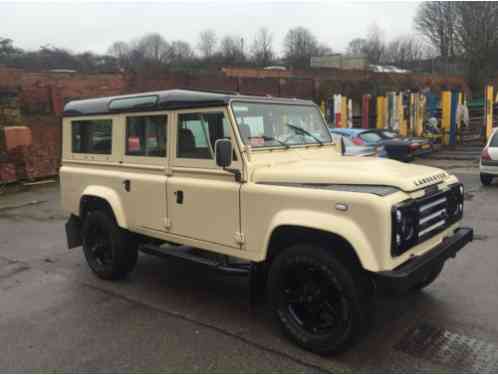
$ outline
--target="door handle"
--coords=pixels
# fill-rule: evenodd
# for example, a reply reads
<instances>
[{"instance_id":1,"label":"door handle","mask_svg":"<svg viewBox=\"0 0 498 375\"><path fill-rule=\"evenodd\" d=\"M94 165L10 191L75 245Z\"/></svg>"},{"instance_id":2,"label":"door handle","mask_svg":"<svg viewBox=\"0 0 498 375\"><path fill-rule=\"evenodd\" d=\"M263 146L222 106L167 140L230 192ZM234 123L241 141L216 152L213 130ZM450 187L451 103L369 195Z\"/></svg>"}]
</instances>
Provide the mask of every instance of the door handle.
<instances>
[{"instance_id":1,"label":"door handle","mask_svg":"<svg viewBox=\"0 0 498 375\"><path fill-rule=\"evenodd\" d=\"M125 190L125 191L129 192L131 188L131 181L129 180L124 180L122 183Z\"/></svg>"},{"instance_id":2,"label":"door handle","mask_svg":"<svg viewBox=\"0 0 498 375\"><path fill-rule=\"evenodd\" d=\"M183 204L183 200L184 196L183 191L177 191L174 193L176 196L176 202L179 204Z\"/></svg>"}]
</instances>

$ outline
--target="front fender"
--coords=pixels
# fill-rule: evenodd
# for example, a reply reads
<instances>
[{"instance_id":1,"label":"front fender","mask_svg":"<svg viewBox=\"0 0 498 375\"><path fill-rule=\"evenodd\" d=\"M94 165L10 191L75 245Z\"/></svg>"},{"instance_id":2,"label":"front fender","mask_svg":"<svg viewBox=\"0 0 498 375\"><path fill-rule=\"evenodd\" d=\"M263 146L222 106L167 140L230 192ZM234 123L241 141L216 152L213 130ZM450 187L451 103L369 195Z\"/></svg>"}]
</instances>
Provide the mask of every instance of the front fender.
<instances>
[{"instance_id":1,"label":"front fender","mask_svg":"<svg viewBox=\"0 0 498 375\"><path fill-rule=\"evenodd\" d=\"M124 210L122 201L118 193L114 189L106 187L94 185L89 185L83 190L82 196L92 196L100 198L108 202L113 211L114 215L119 226L126 229L128 228L128 224Z\"/></svg>"},{"instance_id":2,"label":"front fender","mask_svg":"<svg viewBox=\"0 0 498 375\"><path fill-rule=\"evenodd\" d=\"M271 220L271 224L265 238L265 249L268 249L269 244L273 231L279 227L289 225L324 231L338 236L349 242L359 259L364 269L371 270L377 270L381 268L378 260L367 236L360 226L357 225L350 217L339 215L334 215L333 217L329 214L308 210L300 209L290 209L277 212Z\"/></svg>"}]
</instances>

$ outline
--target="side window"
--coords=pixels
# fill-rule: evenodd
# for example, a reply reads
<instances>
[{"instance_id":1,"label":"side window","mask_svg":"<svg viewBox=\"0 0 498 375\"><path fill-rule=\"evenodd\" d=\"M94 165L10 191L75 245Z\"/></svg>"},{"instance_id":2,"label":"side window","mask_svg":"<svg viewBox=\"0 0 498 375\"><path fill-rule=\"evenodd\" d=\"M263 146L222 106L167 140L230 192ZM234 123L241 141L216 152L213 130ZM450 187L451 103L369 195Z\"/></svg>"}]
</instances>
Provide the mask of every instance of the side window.
<instances>
[{"instance_id":1,"label":"side window","mask_svg":"<svg viewBox=\"0 0 498 375\"><path fill-rule=\"evenodd\" d=\"M131 116L126 118L126 155L131 156L162 157L166 157L166 146L167 142L166 137L166 133L167 115L156 115L154 116Z\"/></svg>"},{"instance_id":2,"label":"side window","mask_svg":"<svg viewBox=\"0 0 498 375\"><path fill-rule=\"evenodd\" d=\"M205 159L213 159L215 144L216 140L224 138L230 138L230 127L228 122L225 118L224 113L220 112L211 112L207 113L198 113L180 114L178 117L178 137L177 158Z\"/></svg>"},{"instance_id":3,"label":"side window","mask_svg":"<svg viewBox=\"0 0 498 375\"><path fill-rule=\"evenodd\" d=\"M95 154L110 155L112 152L112 119L107 119L105 120L88 120L72 121L72 153Z\"/></svg>"}]
</instances>

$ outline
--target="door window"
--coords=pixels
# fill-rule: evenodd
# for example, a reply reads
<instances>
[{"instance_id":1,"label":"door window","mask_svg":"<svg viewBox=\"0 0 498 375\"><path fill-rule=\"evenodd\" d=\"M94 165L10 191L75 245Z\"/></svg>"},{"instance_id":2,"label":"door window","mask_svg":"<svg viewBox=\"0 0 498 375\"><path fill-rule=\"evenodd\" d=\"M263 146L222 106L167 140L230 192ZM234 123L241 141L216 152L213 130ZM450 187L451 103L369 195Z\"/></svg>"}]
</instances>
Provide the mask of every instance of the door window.
<instances>
[{"instance_id":1,"label":"door window","mask_svg":"<svg viewBox=\"0 0 498 375\"><path fill-rule=\"evenodd\" d=\"M166 157L166 153L167 135L166 131L167 115L155 115L153 116L135 116L127 117L126 122L126 155L131 156L158 157Z\"/></svg>"},{"instance_id":2,"label":"door window","mask_svg":"<svg viewBox=\"0 0 498 375\"><path fill-rule=\"evenodd\" d=\"M177 158L204 159L214 159L214 149L216 140L226 138L230 138L229 125L222 112L211 112L207 113L195 113L179 114L178 118L177 141L178 139Z\"/></svg>"}]
</instances>

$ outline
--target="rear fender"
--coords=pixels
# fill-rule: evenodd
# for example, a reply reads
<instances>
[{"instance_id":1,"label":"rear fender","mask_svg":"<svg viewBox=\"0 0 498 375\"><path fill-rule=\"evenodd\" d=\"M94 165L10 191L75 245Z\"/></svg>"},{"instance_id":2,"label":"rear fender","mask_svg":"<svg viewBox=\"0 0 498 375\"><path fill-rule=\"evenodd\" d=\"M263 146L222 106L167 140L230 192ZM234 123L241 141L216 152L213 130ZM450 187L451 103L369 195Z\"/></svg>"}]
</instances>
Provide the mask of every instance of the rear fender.
<instances>
[{"instance_id":1,"label":"rear fender","mask_svg":"<svg viewBox=\"0 0 498 375\"><path fill-rule=\"evenodd\" d=\"M89 185L83 192L82 196L91 196L103 199L109 204L112 209L118 225L122 228L128 229L128 224L124 209L122 200L116 191L110 188L101 186Z\"/></svg>"}]
</instances>

